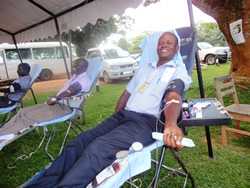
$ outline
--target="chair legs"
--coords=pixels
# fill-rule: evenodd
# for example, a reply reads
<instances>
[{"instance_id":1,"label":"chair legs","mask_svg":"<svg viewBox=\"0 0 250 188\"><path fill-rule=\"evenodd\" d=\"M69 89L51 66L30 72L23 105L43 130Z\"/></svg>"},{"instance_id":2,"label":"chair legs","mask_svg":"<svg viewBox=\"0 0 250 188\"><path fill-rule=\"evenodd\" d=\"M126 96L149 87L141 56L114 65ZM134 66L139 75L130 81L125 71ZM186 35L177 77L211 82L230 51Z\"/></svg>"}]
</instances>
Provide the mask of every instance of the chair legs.
<instances>
[{"instance_id":1,"label":"chair legs","mask_svg":"<svg viewBox=\"0 0 250 188\"><path fill-rule=\"evenodd\" d=\"M236 129L240 129L240 121L239 120L235 120L235 125Z\"/></svg>"},{"instance_id":2,"label":"chair legs","mask_svg":"<svg viewBox=\"0 0 250 188\"><path fill-rule=\"evenodd\" d=\"M221 137L221 141L222 145L227 145L228 141L227 140L227 132L232 132L232 133L246 136L250 136L250 132L248 131L238 129L226 127L227 126L222 126Z\"/></svg>"},{"instance_id":3,"label":"chair legs","mask_svg":"<svg viewBox=\"0 0 250 188\"><path fill-rule=\"evenodd\" d=\"M221 129L221 144L223 145L227 145L227 132L226 131L227 127L226 126L222 126Z\"/></svg>"},{"instance_id":4,"label":"chair legs","mask_svg":"<svg viewBox=\"0 0 250 188\"><path fill-rule=\"evenodd\" d=\"M49 134L47 144L46 142L45 148L45 152L51 161L55 160L54 159L54 156L53 158L52 154L49 153L48 148L49 145L51 140L52 140L55 134L55 131L53 126L53 129L51 133ZM72 121L68 121L68 126L62 142L58 155L60 155L62 153L64 146L66 142L67 137L71 128L72 128ZM44 128L45 130L46 133L48 131L46 127Z\"/></svg>"},{"instance_id":5,"label":"chair legs","mask_svg":"<svg viewBox=\"0 0 250 188\"><path fill-rule=\"evenodd\" d=\"M163 166L163 162L165 154L167 147L165 146L163 146L161 150L160 157L158 161L152 161L156 163L156 170L155 175L152 181L153 182L152 187L153 188L157 188L159 179L160 173L162 167L167 170L170 171L171 171L180 176L185 177L185 182L184 180L183 188L185 188L187 184L188 179L190 180L192 187L193 188L197 187L195 185L195 183L193 178L191 175L187 170L184 164L179 157L177 152L171 149L170 150L173 155L175 159L178 163L182 169L182 171L168 167L164 165Z\"/></svg>"},{"instance_id":6,"label":"chair legs","mask_svg":"<svg viewBox=\"0 0 250 188\"><path fill-rule=\"evenodd\" d=\"M72 125L72 121L69 121L67 130L64 137L60 150L58 154L59 156L61 154L63 149L68 135L71 127Z\"/></svg>"}]
</instances>

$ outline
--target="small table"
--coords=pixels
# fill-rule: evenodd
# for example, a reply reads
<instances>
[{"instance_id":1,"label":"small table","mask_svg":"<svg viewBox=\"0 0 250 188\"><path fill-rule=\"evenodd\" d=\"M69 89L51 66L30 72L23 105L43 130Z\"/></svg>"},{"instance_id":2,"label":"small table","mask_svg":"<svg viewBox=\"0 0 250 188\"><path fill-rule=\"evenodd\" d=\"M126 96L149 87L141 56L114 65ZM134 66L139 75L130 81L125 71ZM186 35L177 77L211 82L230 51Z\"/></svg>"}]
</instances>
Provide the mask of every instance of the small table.
<instances>
[{"instance_id":1,"label":"small table","mask_svg":"<svg viewBox=\"0 0 250 188\"><path fill-rule=\"evenodd\" d=\"M16 79L7 79L1 80L0 78L0 87L8 86Z\"/></svg>"},{"instance_id":2,"label":"small table","mask_svg":"<svg viewBox=\"0 0 250 188\"><path fill-rule=\"evenodd\" d=\"M186 119L184 117L181 123L181 125L188 128L188 127L195 126L204 126L209 131L206 131L207 144L209 157L213 158L213 153L211 139L209 130L209 126L218 126L227 125L231 123L231 118L230 116L218 100L214 98L204 98L200 99L192 99L190 102L194 103L192 104L194 105L198 103L207 103L208 101L209 105L206 108L202 109L202 116L203 117L199 118L192 116L191 117Z\"/></svg>"}]
</instances>

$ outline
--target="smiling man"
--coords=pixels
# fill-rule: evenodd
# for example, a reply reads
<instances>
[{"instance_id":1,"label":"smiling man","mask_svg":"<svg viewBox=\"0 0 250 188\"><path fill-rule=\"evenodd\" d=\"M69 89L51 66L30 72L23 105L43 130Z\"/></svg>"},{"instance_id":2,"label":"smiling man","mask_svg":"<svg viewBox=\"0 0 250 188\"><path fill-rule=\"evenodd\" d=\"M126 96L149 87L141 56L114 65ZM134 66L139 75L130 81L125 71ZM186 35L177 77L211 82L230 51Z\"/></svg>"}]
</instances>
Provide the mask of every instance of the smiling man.
<instances>
[{"instance_id":1,"label":"smiling man","mask_svg":"<svg viewBox=\"0 0 250 188\"><path fill-rule=\"evenodd\" d=\"M102 122L97 127L82 133L65 148L63 152L44 173L41 177L26 187L84 187L85 187L94 179L97 174L116 159L116 153L121 150L128 150L133 142L139 142L146 146L154 142L151 135L153 131L157 130L156 124L161 112L164 111L166 121L164 127L164 142L170 147L179 149L181 147L180 142L182 138L182 133L177 124L177 119L179 115L181 106L181 96L185 87L187 88L191 80L186 71L185 66L182 62L178 62L175 57L179 52L178 37L170 32L165 32L157 39L158 43L156 51L159 59L158 61L142 64L140 68L130 82L118 101L114 114ZM163 96L167 104L162 111L160 107Z\"/></svg>"}]
</instances>

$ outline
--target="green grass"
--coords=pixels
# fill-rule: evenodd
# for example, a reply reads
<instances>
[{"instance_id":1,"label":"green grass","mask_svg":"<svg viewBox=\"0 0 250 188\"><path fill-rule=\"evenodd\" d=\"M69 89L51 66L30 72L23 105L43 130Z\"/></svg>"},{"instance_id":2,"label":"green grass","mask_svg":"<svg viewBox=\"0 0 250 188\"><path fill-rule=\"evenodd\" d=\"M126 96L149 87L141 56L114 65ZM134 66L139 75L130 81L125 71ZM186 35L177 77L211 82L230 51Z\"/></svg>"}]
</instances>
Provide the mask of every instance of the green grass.
<instances>
[{"instance_id":1,"label":"green grass","mask_svg":"<svg viewBox=\"0 0 250 188\"><path fill-rule=\"evenodd\" d=\"M249 137L243 137L239 139L231 135L229 145L223 147L220 143L220 127L211 127L211 132L215 159L209 159L207 155L207 149L204 127L188 129L188 137L192 138L196 144L196 147L192 149L183 149L180 154L194 178L198 187L205 188L245 188L250 187L250 141ZM27 153L33 150L38 144L42 136L42 130L32 132L9 145L0 152L0 187L6 188L15 187L21 184L31 177L36 172L43 168L49 161L41 148L30 160L19 161L16 164L16 168L8 170L7 166L13 162L17 156L23 153ZM105 85L101 87L101 92L96 93L88 98L85 109L86 113L86 124L82 126L85 130L93 127L100 122L106 117L113 113L116 101L125 87L126 82ZM213 82L214 77L227 74L229 70L229 64L218 66L210 66L202 71L203 75L205 92L207 97L215 97L214 91ZM162 177L160 183L160 188L171 187L181 187L180 181L183 179L177 177ZM55 154L58 151L59 145L65 131L65 126L57 126L57 134L50 147L50 151ZM194 70L193 79L193 84L191 89L187 93L187 98L195 98L199 97L199 92L196 74ZM249 103L250 90L239 90L239 96L242 103ZM175 162L170 155L166 155L166 162L171 165L176 166ZM143 187L150 181L153 172L152 170L146 175ZM54 93L48 93L39 96L39 102L45 101L47 97ZM29 96L25 101L25 105L31 105L34 103ZM75 138L74 132L70 132L69 140ZM249 124L243 124L243 128L250 130ZM162 170L162 176L167 174Z\"/></svg>"}]
</instances>

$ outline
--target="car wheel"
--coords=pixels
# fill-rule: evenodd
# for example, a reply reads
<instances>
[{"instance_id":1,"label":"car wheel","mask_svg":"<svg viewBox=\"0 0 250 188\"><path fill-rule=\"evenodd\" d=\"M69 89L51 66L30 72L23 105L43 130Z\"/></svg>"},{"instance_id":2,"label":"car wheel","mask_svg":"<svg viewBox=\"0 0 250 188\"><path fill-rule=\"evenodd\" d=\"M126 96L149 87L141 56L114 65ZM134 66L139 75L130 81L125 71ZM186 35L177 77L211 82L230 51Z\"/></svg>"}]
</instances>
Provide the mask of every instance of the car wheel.
<instances>
[{"instance_id":1,"label":"car wheel","mask_svg":"<svg viewBox=\"0 0 250 188\"><path fill-rule=\"evenodd\" d=\"M206 64L211 65L215 64L216 62L216 56L211 54L209 55L207 55L205 59Z\"/></svg>"},{"instance_id":2,"label":"car wheel","mask_svg":"<svg viewBox=\"0 0 250 188\"><path fill-rule=\"evenodd\" d=\"M227 63L227 59L219 59L219 63L222 64Z\"/></svg>"},{"instance_id":3,"label":"car wheel","mask_svg":"<svg viewBox=\"0 0 250 188\"><path fill-rule=\"evenodd\" d=\"M103 79L105 83L111 83L112 81L109 76L107 72L104 72L103 75Z\"/></svg>"},{"instance_id":4,"label":"car wheel","mask_svg":"<svg viewBox=\"0 0 250 188\"><path fill-rule=\"evenodd\" d=\"M52 79L53 75L53 72L49 69L43 69L39 76L39 79L43 81L47 81L51 79Z\"/></svg>"}]
</instances>

